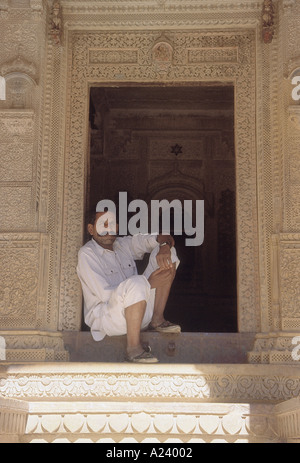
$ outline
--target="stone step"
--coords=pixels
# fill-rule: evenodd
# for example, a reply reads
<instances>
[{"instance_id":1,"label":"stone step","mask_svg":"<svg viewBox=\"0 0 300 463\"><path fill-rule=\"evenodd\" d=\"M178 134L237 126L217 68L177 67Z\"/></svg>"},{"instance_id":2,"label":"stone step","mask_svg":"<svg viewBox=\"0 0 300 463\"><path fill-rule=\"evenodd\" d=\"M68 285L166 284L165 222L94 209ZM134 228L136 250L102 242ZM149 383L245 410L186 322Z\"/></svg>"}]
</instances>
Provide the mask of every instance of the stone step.
<instances>
[{"instance_id":1,"label":"stone step","mask_svg":"<svg viewBox=\"0 0 300 463\"><path fill-rule=\"evenodd\" d=\"M217 363L247 363L247 355L253 347L255 334L249 333L194 333L166 334L145 331L141 335L143 342L151 346L153 354L158 357L160 363L206 363L214 364ZM124 354L126 346L126 337L122 336L110 338L106 337L100 342L93 341L90 332L82 332L67 332L63 333L63 338L66 350L69 352L70 361L81 362L124 362Z\"/></svg>"},{"instance_id":2,"label":"stone step","mask_svg":"<svg viewBox=\"0 0 300 463\"><path fill-rule=\"evenodd\" d=\"M180 443L219 443L223 442L238 443L272 443L279 442L280 438L277 434L273 405L260 404L202 403L189 402L181 403L148 402L144 403L124 402L111 403L95 402L74 403L69 401L56 403L31 403L29 415L25 433L22 437L22 442L35 443L45 443L49 442L60 443L66 442L75 443Z\"/></svg>"},{"instance_id":3,"label":"stone step","mask_svg":"<svg viewBox=\"0 0 300 463\"><path fill-rule=\"evenodd\" d=\"M159 442L171 443L216 442L270 442L297 441L300 433L298 423L300 415L300 366L229 364L167 364L141 365L121 363L87 362L12 364L3 362L0 366L0 441L33 442Z\"/></svg>"}]
</instances>

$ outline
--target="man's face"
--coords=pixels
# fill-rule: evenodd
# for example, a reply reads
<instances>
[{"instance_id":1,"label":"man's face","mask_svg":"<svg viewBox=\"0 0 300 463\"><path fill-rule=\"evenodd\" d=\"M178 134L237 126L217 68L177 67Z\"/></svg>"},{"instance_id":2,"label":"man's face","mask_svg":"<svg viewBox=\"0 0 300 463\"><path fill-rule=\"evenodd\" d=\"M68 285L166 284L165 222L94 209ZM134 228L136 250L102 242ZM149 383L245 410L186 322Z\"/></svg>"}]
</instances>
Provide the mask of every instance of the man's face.
<instances>
[{"instance_id":1,"label":"man's face","mask_svg":"<svg viewBox=\"0 0 300 463\"><path fill-rule=\"evenodd\" d=\"M109 228L109 223L107 219L105 222L101 221L101 217L106 213L104 212L99 212L97 213L96 214L96 219L94 225L92 224L88 224L88 230L90 234L98 244L104 248L111 249L112 249L113 244L117 237L117 235L115 234L110 234L112 233L110 229ZM101 223L101 230L104 230L103 231L100 235L97 230L97 222L98 224L98 231L99 229L99 223ZM105 233L105 228L107 228L107 234L102 234ZM116 224L116 231L118 231L118 227Z\"/></svg>"}]
</instances>

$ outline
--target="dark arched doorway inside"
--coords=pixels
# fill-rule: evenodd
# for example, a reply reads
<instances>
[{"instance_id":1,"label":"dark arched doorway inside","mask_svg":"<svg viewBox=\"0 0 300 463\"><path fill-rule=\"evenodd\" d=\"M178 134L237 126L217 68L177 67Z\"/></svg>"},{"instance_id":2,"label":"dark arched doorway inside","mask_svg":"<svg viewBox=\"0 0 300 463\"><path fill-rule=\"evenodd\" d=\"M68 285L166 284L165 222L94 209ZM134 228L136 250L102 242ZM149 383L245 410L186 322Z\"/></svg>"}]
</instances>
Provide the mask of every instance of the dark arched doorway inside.
<instances>
[{"instance_id":1,"label":"dark arched doorway inside","mask_svg":"<svg viewBox=\"0 0 300 463\"><path fill-rule=\"evenodd\" d=\"M89 159L86 208L91 210L100 199L117 199L119 191L128 192L128 201L141 198L149 204L154 199L205 200L205 220L204 241L201 246L189 247L185 245L185 236L175 236L177 251L181 261L166 309L166 317L181 324L184 332L237 332L236 235L234 124L234 89L232 85L210 84L175 87L148 86L92 87L90 94L90 155Z\"/></svg>"}]
</instances>

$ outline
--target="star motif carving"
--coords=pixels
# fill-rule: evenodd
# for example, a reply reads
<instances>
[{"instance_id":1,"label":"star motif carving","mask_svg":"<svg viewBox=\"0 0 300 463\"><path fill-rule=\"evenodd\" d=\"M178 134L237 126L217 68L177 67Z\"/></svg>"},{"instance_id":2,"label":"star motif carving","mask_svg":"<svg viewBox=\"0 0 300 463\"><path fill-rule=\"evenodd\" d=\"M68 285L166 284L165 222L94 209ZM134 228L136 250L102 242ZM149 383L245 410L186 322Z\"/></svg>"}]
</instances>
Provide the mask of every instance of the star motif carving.
<instances>
[{"instance_id":1,"label":"star motif carving","mask_svg":"<svg viewBox=\"0 0 300 463\"><path fill-rule=\"evenodd\" d=\"M176 155L176 156L180 154L182 154L182 146L181 146L177 144L171 147L171 153Z\"/></svg>"}]
</instances>

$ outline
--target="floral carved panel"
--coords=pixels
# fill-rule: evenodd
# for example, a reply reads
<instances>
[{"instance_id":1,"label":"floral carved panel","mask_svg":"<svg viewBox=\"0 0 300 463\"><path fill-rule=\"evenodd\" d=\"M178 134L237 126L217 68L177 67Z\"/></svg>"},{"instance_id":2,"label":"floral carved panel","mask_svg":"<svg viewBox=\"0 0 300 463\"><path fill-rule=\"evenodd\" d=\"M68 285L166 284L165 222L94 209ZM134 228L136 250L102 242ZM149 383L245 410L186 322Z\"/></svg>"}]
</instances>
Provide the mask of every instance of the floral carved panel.
<instances>
[{"instance_id":1,"label":"floral carved panel","mask_svg":"<svg viewBox=\"0 0 300 463\"><path fill-rule=\"evenodd\" d=\"M47 297L48 263L48 259L49 245L47 236L39 233L2 233L0 236L0 265L1 269L0 290L0 324L2 330L9 329L31 329L38 328L42 325L43 311Z\"/></svg>"}]
</instances>

